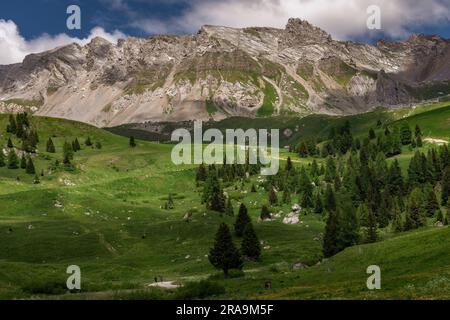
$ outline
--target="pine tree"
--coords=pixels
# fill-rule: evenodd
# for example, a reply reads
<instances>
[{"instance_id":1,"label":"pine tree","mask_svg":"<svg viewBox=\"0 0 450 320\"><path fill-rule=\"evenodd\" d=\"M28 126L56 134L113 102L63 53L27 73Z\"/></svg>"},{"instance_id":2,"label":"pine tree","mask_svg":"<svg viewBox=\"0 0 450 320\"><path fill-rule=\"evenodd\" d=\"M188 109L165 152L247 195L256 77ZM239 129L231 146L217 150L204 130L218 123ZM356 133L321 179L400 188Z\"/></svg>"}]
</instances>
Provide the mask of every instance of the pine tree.
<instances>
[{"instance_id":1,"label":"pine tree","mask_svg":"<svg viewBox=\"0 0 450 320\"><path fill-rule=\"evenodd\" d=\"M213 248L211 249L208 257L211 264L217 269L221 269L228 278L229 270L234 269L242 269L243 263L242 258L238 250L234 244L232 240L231 234L229 229L227 225L223 223L220 226L215 238L215 243Z\"/></svg>"},{"instance_id":2,"label":"pine tree","mask_svg":"<svg viewBox=\"0 0 450 320\"><path fill-rule=\"evenodd\" d=\"M20 168L22 169L26 169L27 165L27 161L25 155L26 154L22 154L21 160L20 163Z\"/></svg>"},{"instance_id":3,"label":"pine tree","mask_svg":"<svg viewBox=\"0 0 450 320\"><path fill-rule=\"evenodd\" d=\"M338 247L340 251L348 247L354 246L354 245L358 244L359 240L359 225L356 213L351 204L343 210L341 210L338 216L340 219L339 223L338 238Z\"/></svg>"},{"instance_id":4,"label":"pine tree","mask_svg":"<svg viewBox=\"0 0 450 320\"><path fill-rule=\"evenodd\" d=\"M272 218L271 213L269 209L266 205L263 205L261 210L260 219L263 220L271 219Z\"/></svg>"},{"instance_id":5,"label":"pine tree","mask_svg":"<svg viewBox=\"0 0 450 320\"><path fill-rule=\"evenodd\" d=\"M260 242L251 223L248 223L244 231L242 243L241 248L242 255L249 259L253 261L259 261L261 253L261 247Z\"/></svg>"},{"instance_id":6,"label":"pine tree","mask_svg":"<svg viewBox=\"0 0 450 320\"><path fill-rule=\"evenodd\" d=\"M16 154L14 149L13 149L9 152L8 157L8 169L18 169L19 167L18 158Z\"/></svg>"},{"instance_id":7,"label":"pine tree","mask_svg":"<svg viewBox=\"0 0 450 320\"><path fill-rule=\"evenodd\" d=\"M370 140L374 140L376 137L376 136L375 132L373 128L372 127L369 131L369 138Z\"/></svg>"},{"instance_id":8,"label":"pine tree","mask_svg":"<svg viewBox=\"0 0 450 320\"><path fill-rule=\"evenodd\" d=\"M406 219L404 227L405 231L416 229L424 225L425 223L422 210L422 193L419 188L415 188L411 193L408 199L408 202L406 210Z\"/></svg>"},{"instance_id":9,"label":"pine tree","mask_svg":"<svg viewBox=\"0 0 450 320\"><path fill-rule=\"evenodd\" d=\"M435 215L436 211L440 209L440 207L436 197L436 195L433 189L431 188L430 188L427 193L426 203L425 206L426 212L428 217L432 217Z\"/></svg>"},{"instance_id":10,"label":"pine tree","mask_svg":"<svg viewBox=\"0 0 450 320\"><path fill-rule=\"evenodd\" d=\"M17 125L16 120L14 116L15 115L10 114L9 117L9 123L7 128L7 132L9 133L16 134L17 132Z\"/></svg>"},{"instance_id":11,"label":"pine tree","mask_svg":"<svg viewBox=\"0 0 450 320\"><path fill-rule=\"evenodd\" d=\"M95 149L101 150L103 146L102 146L101 142L96 142L95 146L97 148ZM81 150L81 147L78 149Z\"/></svg>"},{"instance_id":12,"label":"pine tree","mask_svg":"<svg viewBox=\"0 0 450 320\"><path fill-rule=\"evenodd\" d=\"M273 185L270 189L269 193L268 198L270 205L277 205L278 201L278 199L275 191Z\"/></svg>"},{"instance_id":13,"label":"pine tree","mask_svg":"<svg viewBox=\"0 0 450 320\"><path fill-rule=\"evenodd\" d=\"M286 165L286 171L291 171L293 169L293 165L291 157L288 157Z\"/></svg>"},{"instance_id":14,"label":"pine tree","mask_svg":"<svg viewBox=\"0 0 450 320\"><path fill-rule=\"evenodd\" d=\"M401 126L400 131L401 142L403 145L407 145L411 144L412 140L412 133L408 123L407 122L403 122Z\"/></svg>"},{"instance_id":15,"label":"pine tree","mask_svg":"<svg viewBox=\"0 0 450 320\"><path fill-rule=\"evenodd\" d=\"M338 222L337 212L333 210L328 212L328 217L325 230L323 245L323 253L325 258L329 258L329 257L333 256L339 252L338 241L338 233L339 229Z\"/></svg>"},{"instance_id":16,"label":"pine tree","mask_svg":"<svg viewBox=\"0 0 450 320\"><path fill-rule=\"evenodd\" d=\"M169 194L167 204L167 209L169 210L173 210L174 208L174 201L172 195L173 194Z\"/></svg>"},{"instance_id":17,"label":"pine tree","mask_svg":"<svg viewBox=\"0 0 450 320\"><path fill-rule=\"evenodd\" d=\"M86 141L85 139L85 144L87 147L91 147L93 144L90 137L87 137Z\"/></svg>"},{"instance_id":18,"label":"pine tree","mask_svg":"<svg viewBox=\"0 0 450 320\"><path fill-rule=\"evenodd\" d=\"M322 199L319 193L318 195L317 193L316 197L314 211L317 214L322 214L324 209L323 208L323 204Z\"/></svg>"},{"instance_id":19,"label":"pine tree","mask_svg":"<svg viewBox=\"0 0 450 320\"><path fill-rule=\"evenodd\" d=\"M301 196L301 200L300 202L302 207L306 208L310 208L313 207L313 187L304 167L303 166L300 173L299 182L299 192Z\"/></svg>"},{"instance_id":20,"label":"pine tree","mask_svg":"<svg viewBox=\"0 0 450 320\"><path fill-rule=\"evenodd\" d=\"M129 142L130 147L135 148L137 145L135 141L135 140L134 136L131 136Z\"/></svg>"},{"instance_id":21,"label":"pine tree","mask_svg":"<svg viewBox=\"0 0 450 320\"><path fill-rule=\"evenodd\" d=\"M67 158L70 160L73 160L74 154L72 153L74 153L73 149L72 144L71 144L66 141L63 146L63 155L64 159Z\"/></svg>"},{"instance_id":22,"label":"pine tree","mask_svg":"<svg viewBox=\"0 0 450 320\"><path fill-rule=\"evenodd\" d=\"M36 174L36 173L33 161L32 161L31 157L28 157L26 167L26 173L29 174Z\"/></svg>"},{"instance_id":23,"label":"pine tree","mask_svg":"<svg viewBox=\"0 0 450 320\"><path fill-rule=\"evenodd\" d=\"M49 153L55 153L56 151L53 141L50 137L47 142L46 151Z\"/></svg>"},{"instance_id":24,"label":"pine tree","mask_svg":"<svg viewBox=\"0 0 450 320\"><path fill-rule=\"evenodd\" d=\"M35 175L33 182L33 184L40 184L40 179L38 175Z\"/></svg>"},{"instance_id":25,"label":"pine tree","mask_svg":"<svg viewBox=\"0 0 450 320\"><path fill-rule=\"evenodd\" d=\"M327 188L325 194L325 202L324 206L325 208L328 212L332 211L336 211L336 198L333 190L331 186L327 184Z\"/></svg>"},{"instance_id":26,"label":"pine tree","mask_svg":"<svg viewBox=\"0 0 450 320\"><path fill-rule=\"evenodd\" d=\"M74 152L80 151L81 149L80 143L79 142L77 138L72 142L72 148Z\"/></svg>"},{"instance_id":27,"label":"pine tree","mask_svg":"<svg viewBox=\"0 0 450 320\"><path fill-rule=\"evenodd\" d=\"M388 188L389 192L394 195L399 195L403 193L404 185L403 177L399 163L397 159L396 158L389 168L387 180Z\"/></svg>"},{"instance_id":28,"label":"pine tree","mask_svg":"<svg viewBox=\"0 0 450 320\"><path fill-rule=\"evenodd\" d=\"M12 138L8 138L7 145L7 147L11 149L12 148L14 148L14 145L11 139Z\"/></svg>"},{"instance_id":29,"label":"pine tree","mask_svg":"<svg viewBox=\"0 0 450 320\"><path fill-rule=\"evenodd\" d=\"M222 188L218 179L216 171L211 171L205 185L203 194L202 199L203 203L205 203L207 208L214 211L221 212L225 212L225 197Z\"/></svg>"},{"instance_id":30,"label":"pine tree","mask_svg":"<svg viewBox=\"0 0 450 320\"><path fill-rule=\"evenodd\" d=\"M327 158L325 173L325 181L330 183L335 181L334 180L336 175L336 165L334 160L331 156Z\"/></svg>"},{"instance_id":31,"label":"pine tree","mask_svg":"<svg viewBox=\"0 0 450 320\"><path fill-rule=\"evenodd\" d=\"M251 193L257 193L257 190L255 184L252 184L251 191Z\"/></svg>"},{"instance_id":32,"label":"pine tree","mask_svg":"<svg viewBox=\"0 0 450 320\"><path fill-rule=\"evenodd\" d=\"M244 233L246 225L252 222L251 221L249 214L248 216L248 211L245 205L242 203L240 206L238 215L236 219L235 226L235 232L238 237L242 237Z\"/></svg>"},{"instance_id":33,"label":"pine tree","mask_svg":"<svg viewBox=\"0 0 450 320\"><path fill-rule=\"evenodd\" d=\"M393 218L392 223L392 228L394 232L398 233L403 231L404 227L403 225L402 214L397 200L394 200L392 208L392 214Z\"/></svg>"},{"instance_id":34,"label":"pine tree","mask_svg":"<svg viewBox=\"0 0 450 320\"><path fill-rule=\"evenodd\" d=\"M442 206L445 206L450 196L450 165L449 165L445 168L441 184L442 186L442 190L441 197L442 201Z\"/></svg>"}]
</instances>

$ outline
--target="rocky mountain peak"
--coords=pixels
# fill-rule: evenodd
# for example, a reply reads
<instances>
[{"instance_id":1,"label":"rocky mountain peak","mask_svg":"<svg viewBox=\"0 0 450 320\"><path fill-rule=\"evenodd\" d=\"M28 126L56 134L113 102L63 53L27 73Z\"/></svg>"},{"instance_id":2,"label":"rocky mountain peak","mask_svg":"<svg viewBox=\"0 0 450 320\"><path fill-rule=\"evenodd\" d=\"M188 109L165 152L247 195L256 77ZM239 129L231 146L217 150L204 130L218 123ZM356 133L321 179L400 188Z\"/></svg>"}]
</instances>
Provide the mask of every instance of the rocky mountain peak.
<instances>
[{"instance_id":1,"label":"rocky mountain peak","mask_svg":"<svg viewBox=\"0 0 450 320\"><path fill-rule=\"evenodd\" d=\"M289 42L292 45L298 45L317 44L324 43L332 41L331 37L328 33L321 29L309 23L308 21L296 18L289 19L285 29L285 40Z\"/></svg>"}]
</instances>

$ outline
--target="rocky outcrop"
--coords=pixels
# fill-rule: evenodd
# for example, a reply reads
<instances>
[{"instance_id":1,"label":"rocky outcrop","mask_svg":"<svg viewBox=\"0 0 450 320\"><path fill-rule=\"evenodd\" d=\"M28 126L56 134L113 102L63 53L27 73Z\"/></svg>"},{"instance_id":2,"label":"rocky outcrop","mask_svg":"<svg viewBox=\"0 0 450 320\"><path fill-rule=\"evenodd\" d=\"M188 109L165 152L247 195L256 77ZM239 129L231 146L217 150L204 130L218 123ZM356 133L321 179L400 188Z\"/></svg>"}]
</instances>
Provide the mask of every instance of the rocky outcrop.
<instances>
[{"instance_id":1,"label":"rocky outcrop","mask_svg":"<svg viewBox=\"0 0 450 320\"><path fill-rule=\"evenodd\" d=\"M450 41L436 36L415 35L404 41L381 41L375 45L333 40L328 33L300 19L290 19L285 29L265 28L248 28L240 29L205 25L197 34L184 36L159 35L147 39L131 38L120 40L116 45L97 37L85 46L74 44L26 57L23 63L0 67L0 108L0 112L32 112L37 114L79 120L99 126L113 126L128 123L139 123L151 121L175 121L213 118L217 120L236 115L251 117L290 112L302 115L317 113L342 115L364 112L380 105L393 106L411 104L450 93ZM264 106L264 113L258 111Z\"/></svg>"}]
</instances>

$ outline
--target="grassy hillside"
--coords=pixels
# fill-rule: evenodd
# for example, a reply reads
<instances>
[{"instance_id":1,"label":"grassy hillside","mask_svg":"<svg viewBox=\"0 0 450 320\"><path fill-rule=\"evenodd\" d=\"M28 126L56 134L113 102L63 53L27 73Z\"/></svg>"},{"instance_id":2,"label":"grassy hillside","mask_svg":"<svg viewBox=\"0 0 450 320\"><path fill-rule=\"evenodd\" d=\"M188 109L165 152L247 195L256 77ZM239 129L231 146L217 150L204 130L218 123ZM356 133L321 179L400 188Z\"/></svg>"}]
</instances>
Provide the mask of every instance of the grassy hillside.
<instances>
[{"instance_id":1,"label":"grassy hillside","mask_svg":"<svg viewBox=\"0 0 450 320\"><path fill-rule=\"evenodd\" d=\"M243 277L224 280L210 264L207 258L218 225L222 222L232 225L235 219L207 211L200 202L201 188L196 188L194 166L174 166L170 158L172 146L141 141L136 148L130 148L128 139L84 124L58 119L32 117L32 123L39 135L38 153L32 157L38 173L44 172L40 184L33 184L34 176L27 175L23 169L0 168L0 299L56 296L60 298L111 298L146 289L156 276L183 284L211 277L225 286L226 292L218 298L447 298L450 278L447 260L449 229L432 227L394 237L385 237L386 241L350 248L320 265L315 266L322 258L322 240L325 217L315 214L302 215L302 224L285 226L280 219L271 222L257 223L262 203L267 202L267 192L258 186L257 193L250 193L253 182L257 185L261 178L257 176L245 183L227 184L224 189L230 196L236 212L241 201L247 205L264 248L261 263L246 263ZM220 128L290 128L294 133L291 142L301 136L325 136L331 126L346 119L319 116L305 118L229 119L219 123ZM426 108L408 118L411 125L418 121L428 137L449 138L450 130L445 127L450 106L439 106L430 111ZM348 118L356 135L363 135L380 120L387 124L404 116L402 111L388 112L380 111ZM53 168L56 160L62 161L62 145L76 138L82 143L82 149L74 156L75 171ZM66 268L70 265L80 265L82 272L82 294L65 296ZM365 269L373 263L382 267L382 292L368 292L365 288ZM8 116L0 115L0 141L4 146L9 136L6 131ZM312 159L302 159L283 150L280 158L293 157L295 165L309 163ZM45 143L50 136L56 144L56 154L45 153ZM169 194L173 195L175 207L172 211L163 209ZM102 144L102 149L84 146L87 137ZM293 272L292 266L299 262L315 267ZM288 205L275 208L283 215L291 211ZM152 290L143 294L165 297L166 293ZM407 149L401 156L405 164L413 152ZM274 286L270 292L264 289L264 283L270 280ZM194 213L190 223L182 218L189 212Z\"/></svg>"}]
</instances>

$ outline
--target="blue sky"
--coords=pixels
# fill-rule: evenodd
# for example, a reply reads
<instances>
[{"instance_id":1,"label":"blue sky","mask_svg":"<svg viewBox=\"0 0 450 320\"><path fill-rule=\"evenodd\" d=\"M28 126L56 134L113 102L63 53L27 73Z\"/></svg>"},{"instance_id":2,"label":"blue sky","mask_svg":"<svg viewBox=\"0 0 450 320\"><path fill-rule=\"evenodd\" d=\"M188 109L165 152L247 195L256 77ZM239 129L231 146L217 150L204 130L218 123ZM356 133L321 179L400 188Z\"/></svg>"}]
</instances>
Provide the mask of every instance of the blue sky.
<instances>
[{"instance_id":1,"label":"blue sky","mask_svg":"<svg viewBox=\"0 0 450 320\"><path fill-rule=\"evenodd\" d=\"M86 44L93 36L103 36L112 42L121 37L132 36L144 37L160 33L172 33L179 34L196 32L204 23L237 27L258 26L284 27L289 17L299 17L307 20L329 32L335 38L372 42L381 38L403 39L413 33L437 34L450 39L450 0L220 0L32 0L1 0L0 5L0 64L19 62L27 54L75 41ZM72 4L80 5L82 15L82 30L67 30L66 25L66 8ZM374 31L367 30L367 7L373 4L378 5L381 10L382 29Z\"/></svg>"}]
</instances>

